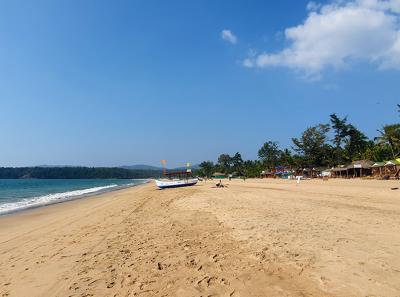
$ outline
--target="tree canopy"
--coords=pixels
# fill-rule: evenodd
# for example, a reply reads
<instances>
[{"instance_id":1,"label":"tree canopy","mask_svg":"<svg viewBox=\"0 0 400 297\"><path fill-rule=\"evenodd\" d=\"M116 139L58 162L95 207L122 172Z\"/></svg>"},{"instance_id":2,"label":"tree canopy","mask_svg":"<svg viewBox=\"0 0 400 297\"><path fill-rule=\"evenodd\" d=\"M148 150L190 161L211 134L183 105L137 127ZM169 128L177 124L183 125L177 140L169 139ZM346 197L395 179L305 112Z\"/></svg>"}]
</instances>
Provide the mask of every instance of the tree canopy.
<instances>
[{"instance_id":1,"label":"tree canopy","mask_svg":"<svg viewBox=\"0 0 400 297\"><path fill-rule=\"evenodd\" d=\"M379 136L374 139L376 140L378 145L383 146L387 145L390 149L391 155L394 158L398 155L400 154L400 124L390 124L392 125L387 125L383 126L383 128L379 130L377 130L380 134Z\"/></svg>"},{"instance_id":2,"label":"tree canopy","mask_svg":"<svg viewBox=\"0 0 400 297\"><path fill-rule=\"evenodd\" d=\"M320 124L315 126L307 128L302 134L300 138L291 138L294 145L294 150L302 156L303 156L305 165L310 166L325 166L329 164L329 158L332 152L332 147L327 142L328 136L327 134L331 127L327 124Z\"/></svg>"},{"instance_id":3,"label":"tree canopy","mask_svg":"<svg viewBox=\"0 0 400 297\"><path fill-rule=\"evenodd\" d=\"M106 178L116 178L127 179L142 178L157 177L161 176L161 171L151 170L125 169L121 168L99 167L92 168L88 167L18 167L16 168L4 167L0 169L0 178L5 179L33 178L52 179L93 179L97 178L101 179Z\"/></svg>"},{"instance_id":4,"label":"tree canopy","mask_svg":"<svg viewBox=\"0 0 400 297\"><path fill-rule=\"evenodd\" d=\"M214 169L214 163L210 161L203 161L199 166L201 171L201 175L210 178L212 176Z\"/></svg>"},{"instance_id":5,"label":"tree canopy","mask_svg":"<svg viewBox=\"0 0 400 297\"><path fill-rule=\"evenodd\" d=\"M367 159L375 161L383 161L393 159L399 157L400 153L400 123L384 125L381 129L377 130L378 134L374 139L370 139L352 123L350 123L347 116L341 117L333 112L329 117L329 122L316 125L308 128L303 131L299 137L292 138L292 148L281 148L277 142L272 140L267 140L258 151L258 160L244 160L238 151L232 158L229 154L221 154L216 165L209 161L201 166L204 175L211 176L210 172L219 171L226 173L238 172L249 177L259 176L262 170L270 170L277 166L287 166L293 168L330 167L349 163L356 160ZM397 104L398 112L400 112L400 104Z\"/></svg>"},{"instance_id":6,"label":"tree canopy","mask_svg":"<svg viewBox=\"0 0 400 297\"><path fill-rule=\"evenodd\" d=\"M268 169L270 169L276 166L279 160L280 155L281 157L281 152L278 146L278 143L274 141L268 141L263 144L263 146L259 149L258 153L258 157Z\"/></svg>"}]
</instances>

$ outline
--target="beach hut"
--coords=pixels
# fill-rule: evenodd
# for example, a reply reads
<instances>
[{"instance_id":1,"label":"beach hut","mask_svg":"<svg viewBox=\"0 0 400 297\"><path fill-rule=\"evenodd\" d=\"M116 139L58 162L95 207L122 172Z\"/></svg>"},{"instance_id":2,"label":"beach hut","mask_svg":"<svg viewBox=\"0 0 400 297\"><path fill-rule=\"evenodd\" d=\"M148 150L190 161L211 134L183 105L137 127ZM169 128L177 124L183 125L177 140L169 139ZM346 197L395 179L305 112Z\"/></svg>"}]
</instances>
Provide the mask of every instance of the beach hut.
<instances>
[{"instance_id":1,"label":"beach hut","mask_svg":"<svg viewBox=\"0 0 400 297\"><path fill-rule=\"evenodd\" d=\"M295 176L303 176L303 168L298 168L294 170L293 171Z\"/></svg>"},{"instance_id":2,"label":"beach hut","mask_svg":"<svg viewBox=\"0 0 400 297\"><path fill-rule=\"evenodd\" d=\"M276 167L275 168L275 176L280 178L289 179L292 177L293 173L291 169L285 166L278 166Z\"/></svg>"},{"instance_id":3,"label":"beach hut","mask_svg":"<svg viewBox=\"0 0 400 297\"><path fill-rule=\"evenodd\" d=\"M385 176L394 177L399 177L400 167L400 158L392 160L386 162L385 165Z\"/></svg>"},{"instance_id":4,"label":"beach hut","mask_svg":"<svg viewBox=\"0 0 400 297\"><path fill-rule=\"evenodd\" d=\"M325 169L321 171L321 177L331 177L332 175L332 170L334 169L327 168L329 169Z\"/></svg>"},{"instance_id":5,"label":"beach hut","mask_svg":"<svg viewBox=\"0 0 400 297\"><path fill-rule=\"evenodd\" d=\"M347 166L348 171L348 175L351 177L361 177L370 176L372 173L372 167L374 163L373 161L367 160L358 160L353 162Z\"/></svg>"},{"instance_id":6,"label":"beach hut","mask_svg":"<svg viewBox=\"0 0 400 297\"><path fill-rule=\"evenodd\" d=\"M302 171L302 176L306 178L312 178L313 176L313 172L312 168L303 168Z\"/></svg>"},{"instance_id":7,"label":"beach hut","mask_svg":"<svg viewBox=\"0 0 400 297\"><path fill-rule=\"evenodd\" d=\"M384 176L385 170L385 166L386 162L376 162L371 166L372 176L376 178L380 178L380 177Z\"/></svg>"},{"instance_id":8,"label":"beach hut","mask_svg":"<svg viewBox=\"0 0 400 297\"><path fill-rule=\"evenodd\" d=\"M308 168L304 167L306 168L300 168L293 170L291 170L291 175L294 176L302 176L305 178L314 178L318 177L319 170L315 168Z\"/></svg>"},{"instance_id":9,"label":"beach hut","mask_svg":"<svg viewBox=\"0 0 400 297\"><path fill-rule=\"evenodd\" d=\"M348 170L347 166L343 165L339 165L339 166L332 168L331 173L331 177L338 178L346 178L350 175L348 175Z\"/></svg>"},{"instance_id":10,"label":"beach hut","mask_svg":"<svg viewBox=\"0 0 400 297\"><path fill-rule=\"evenodd\" d=\"M272 171L264 170L263 170L260 175L261 178L274 178L275 176L273 172Z\"/></svg>"}]
</instances>

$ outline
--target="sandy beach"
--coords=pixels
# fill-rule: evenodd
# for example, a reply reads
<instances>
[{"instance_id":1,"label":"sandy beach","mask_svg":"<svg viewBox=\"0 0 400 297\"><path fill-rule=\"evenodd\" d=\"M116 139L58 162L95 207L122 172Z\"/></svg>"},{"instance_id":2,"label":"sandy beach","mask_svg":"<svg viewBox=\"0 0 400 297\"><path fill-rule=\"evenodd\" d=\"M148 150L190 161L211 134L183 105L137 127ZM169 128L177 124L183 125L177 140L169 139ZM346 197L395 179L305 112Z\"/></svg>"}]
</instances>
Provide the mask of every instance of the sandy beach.
<instances>
[{"instance_id":1,"label":"sandy beach","mask_svg":"<svg viewBox=\"0 0 400 297\"><path fill-rule=\"evenodd\" d=\"M399 181L351 180L318 180L302 181L298 187L294 181L265 179L261 180L226 180L227 188L216 188L211 180L193 187L158 191L153 183L87 198L32 210L0 218L0 296L234 296L400 296L400 190L390 190L400 186Z\"/></svg>"}]
</instances>

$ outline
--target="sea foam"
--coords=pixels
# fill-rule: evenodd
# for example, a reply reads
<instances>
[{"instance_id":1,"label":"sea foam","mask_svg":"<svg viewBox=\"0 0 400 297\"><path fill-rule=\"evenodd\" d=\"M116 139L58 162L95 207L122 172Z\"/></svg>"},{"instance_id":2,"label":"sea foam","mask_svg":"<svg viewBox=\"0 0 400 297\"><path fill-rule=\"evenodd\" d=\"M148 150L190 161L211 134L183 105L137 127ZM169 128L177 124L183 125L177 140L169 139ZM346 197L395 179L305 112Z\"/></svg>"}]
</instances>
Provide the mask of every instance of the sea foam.
<instances>
[{"instance_id":1,"label":"sea foam","mask_svg":"<svg viewBox=\"0 0 400 297\"><path fill-rule=\"evenodd\" d=\"M115 183L110 185L102 186L79 190L75 190L66 192L50 194L36 197L25 198L25 199L19 201L0 204L0 215L2 215L21 210L52 204L69 200L98 192L105 191L112 188L119 187ZM134 184L129 184L125 186L133 185Z\"/></svg>"}]
</instances>

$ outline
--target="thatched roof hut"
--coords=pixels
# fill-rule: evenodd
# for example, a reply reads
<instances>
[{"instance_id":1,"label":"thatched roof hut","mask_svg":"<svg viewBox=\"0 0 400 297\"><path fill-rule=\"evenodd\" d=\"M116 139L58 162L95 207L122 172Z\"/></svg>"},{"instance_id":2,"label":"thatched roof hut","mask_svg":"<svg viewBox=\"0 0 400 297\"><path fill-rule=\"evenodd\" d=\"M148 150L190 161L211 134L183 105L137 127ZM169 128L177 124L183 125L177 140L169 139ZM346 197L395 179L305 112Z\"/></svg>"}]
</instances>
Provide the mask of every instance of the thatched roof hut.
<instances>
[{"instance_id":1,"label":"thatched roof hut","mask_svg":"<svg viewBox=\"0 0 400 297\"><path fill-rule=\"evenodd\" d=\"M371 166L372 174L375 177L380 177L384 175L385 171L385 166L386 162L376 162Z\"/></svg>"},{"instance_id":2,"label":"thatched roof hut","mask_svg":"<svg viewBox=\"0 0 400 297\"><path fill-rule=\"evenodd\" d=\"M331 176L334 177L347 177L348 175L347 166L343 165L339 165L339 166L332 168L331 172Z\"/></svg>"},{"instance_id":3,"label":"thatched roof hut","mask_svg":"<svg viewBox=\"0 0 400 297\"><path fill-rule=\"evenodd\" d=\"M348 165L341 165L337 167L332 169L332 175L335 177L361 177L371 175L374 162L369 160L357 160L352 162Z\"/></svg>"},{"instance_id":4,"label":"thatched roof hut","mask_svg":"<svg viewBox=\"0 0 400 297\"><path fill-rule=\"evenodd\" d=\"M395 166L400 165L400 158L397 159L391 160L390 160L385 163L385 166Z\"/></svg>"},{"instance_id":5,"label":"thatched roof hut","mask_svg":"<svg viewBox=\"0 0 400 297\"><path fill-rule=\"evenodd\" d=\"M390 177L399 177L400 171L400 158L398 158L396 159L387 161L385 164L385 175L387 175Z\"/></svg>"},{"instance_id":6,"label":"thatched roof hut","mask_svg":"<svg viewBox=\"0 0 400 297\"><path fill-rule=\"evenodd\" d=\"M354 161L350 164L347 167L349 171L349 175L353 176L354 177L359 177L368 176L372 174L372 169L371 169L374 163L373 161L369 160L356 160L358 161Z\"/></svg>"},{"instance_id":7,"label":"thatched roof hut","mask_svg":"<svg viewBox=\"0 0 400 297\"><path fill-rule=\"evenodd\" d=\"M387 162L376 162L370 167L375 168L384 167L386 163Z\"/></svg>"},{"instance_id":8,"label":"thatched roof hut","mask_svg":"<svg viewBox=\"0 0 400 297\"><path fill-rule=\"evenodd\" d=\"M374 162L369 160L356 160L358 161L353 161L350 165L346 166L350 169L351 168L353 168L369 169L373 166Z\"/></svg>"}]
</instances>

